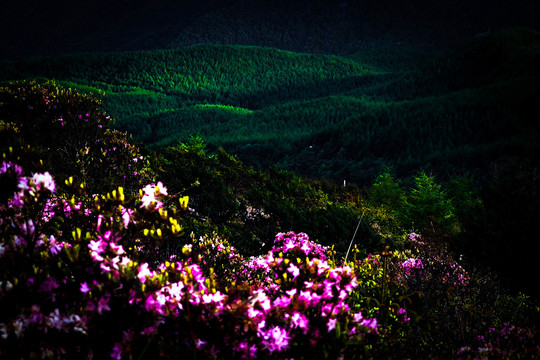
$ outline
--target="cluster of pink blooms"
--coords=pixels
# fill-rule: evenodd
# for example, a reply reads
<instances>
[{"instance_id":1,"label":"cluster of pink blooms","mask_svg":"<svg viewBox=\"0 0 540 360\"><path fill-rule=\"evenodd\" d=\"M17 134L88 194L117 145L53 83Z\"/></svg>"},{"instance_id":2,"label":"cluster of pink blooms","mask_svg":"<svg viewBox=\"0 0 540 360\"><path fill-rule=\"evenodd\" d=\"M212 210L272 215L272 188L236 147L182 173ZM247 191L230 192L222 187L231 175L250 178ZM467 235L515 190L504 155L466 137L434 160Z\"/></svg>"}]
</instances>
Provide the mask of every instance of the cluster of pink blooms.
<instances>
[{"instance_id":1,"label":"cluster of pink blooms","mask_svg":"<svg viewBox=\"0 0 540 360\"><path fill-rule=\"evenodd\" d=\"M253 285L247 298L239 299L207 287L208 280L196 264L187 265L178 262L167 267L162 264L157 271L150 272L145 264L140 267L138 277L143 282L151 282L167 272L176 271L181 281L167 284L147 297L145 303L147 310L152 311L157 315L180 316L187 306L198 306L200 320L207 324L213 324L219 316L223 316L227 313L240 313L244 321L248 321L249 326L237 330L235 336L246 337L251 341L236 342L230 339L233 351L241 358L257 358L267 353L286 352L295 340L303 339L312 345L324 340L331 332L335 332L338 322L340 329L346 329L346 337L352 338L363 333L377 332L377 321L373 318L364 318L361 312L353 312L345 301L357 285L356 279L351 267L331 267L327 261L315 257L308 251L306 261L292 261L287 258L279 257L273 250L264 257L252 258L246 262L246 266L253 265L258 269L263 269L267 280ZM198 349L211 348L213 339L198 338L196 345ZM302 243L310 242L306 234L301 234ZM276 242L283 241L283 234L277 234ZM297 237L293 232L287 234L288 238L293 239ZM311 244L312 249L321 249L315 244ZM325 324L323 329L313 324ZM276 279L280 279L280 286L276 286Z\"/></svg>"},{"instance_id":2,"label":"cluster of pink blooms","mask_svg":"<svg viewBox=\"0 0 540 360\"><path fill-rule=\"evenodd\" d=\"M287 233L277 233L272 250L275 254L281 252L286 253L292 250L299 250L306 256L310 256L325 260L327 259L326 253L329 248L309 240L308 234L300 233L289 232Z\"/></svg>"},{"instance_id":3,"label":"cluster of pink blooms","mask_svg":"<svg viewBox=\"0 0 540 360\"><path fill-rule=\"evenodd\" d=\"M412 269L421 269L423 268L423 264L421 259L413 258L409 258L401 263L401 265L403 268Z\"/></svg>"},{"instance_id":4,"label":"cluster of pink blooms","mask_svg":"<svg viewBox=\"0 0 540 360\"><path fill-rule=\"evenodd\" d=\"M468 272L460 265L456 263L448 263L447 266L447 271L444 275L442 281L445 283L450 283L454 286L461 286L465 287L468 286L470 278Z\"/></svg>"},{"instance_id":5,"label":"cluster of pink blooms","mask_svg":"<svg viewBox=\"0 0 540 360\"><path fill-rule=\"evenodd\" d=\"M160 195L166 196L168 195L166 187L160 182L156 184L150 184L146 186L142 189L141 207L150 208L148 207L154 206L155 209L159 209L163 207L163 202L159 200Z\"/></svg>"},{"instance_id":6,"label":"cluster of pink blooms","mask_svg":"<svg viewBox=\"0 0 540 360\"><path fill-rule=\"evenodd\" d=\"M423 245L424 243L422 240L420 235L413 232L408 234L407 237L411 242Z\"/></svg>"},{"instance_id":7,"label":"cluster of pink blooms","mask_svg":"<svg viewBox=\"0 0 540 360\"><path fill-rule=\"evenodd\" d=\"M349 266L335 267L328 262L325 253L326 248L309 240L308 235L291 232L277 235L273 249L265 256L245 260L231 248L218 243L212 245L212 252L227 252L225 259L242 260L244 269L261 269L266 280L248 285L228 285L239 289L229 294L226 287L217 287L215 275L209 269L215 259L202 256L186 258L181 253L158 265L137 261L137 251L124 249L125 236L136 223L133 215L139 211L163 211L167 189L160 182L146 186L140 193L139 207L133 210L116 203L116 209L106 215L101 213L83 212L91 225L87 228L55 233L44 232L56 213L62 213L68 221L72 210L83 208L83 203L74 199L67 205L64 200L52 197L56 189L54 181L48 173L23 176L21 168L5 161L0 168L0 175L12 170L18 180L18 189L9 200L18 199L18 212L9 211L5 205L0 207L2 229L6 230L0 245L0 257L12 259L28 259L17 264L31 267L16 275L3 265L4 276L0 282L0 305L18 300L17 294L30 294L17 313L0 315L0 348L11 344L24 344L29 334L70 333L84 339L96 330L93 326L99 318L106 318L117 311L127 311L141 315L129 319L132 325L121 330L115 338L107 339L109 356L116 359L129 358L135 343L141 339L148 341L163 328L173 327L184 336L182 347L203 353L250 359L271 356L285 357L339 339L348 342L361 342L365 334L377 334L377 319L366 317L350 308L346 300L357 286L355 274ZM62 343L61 337L55 337L51 342L38 345L40 358L69 357L68 348L93 356L92 349ZM29 207L38 208L37 219L28 218ZM94 197L95 202L106 201L104 197ZM188 254L194 246L185 245ZM222 334L222 339L216 340L216 332ZM47 268L50 273L42 272L39 267ZM294 349L299 344L307 348Z\"/></svg>"}]
</instances>

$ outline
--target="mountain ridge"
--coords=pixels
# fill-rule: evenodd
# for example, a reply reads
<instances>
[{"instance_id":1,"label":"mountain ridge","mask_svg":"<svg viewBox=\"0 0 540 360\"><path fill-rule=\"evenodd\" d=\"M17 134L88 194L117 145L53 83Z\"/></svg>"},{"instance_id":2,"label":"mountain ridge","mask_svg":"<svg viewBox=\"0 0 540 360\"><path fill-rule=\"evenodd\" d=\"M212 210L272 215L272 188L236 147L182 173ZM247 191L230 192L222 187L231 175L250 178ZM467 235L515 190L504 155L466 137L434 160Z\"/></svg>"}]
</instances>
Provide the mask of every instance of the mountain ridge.
<instances>
[{"instance_id":1,"label":"mountain ridge","mask_svg":"<svg viewBox=\"0 0 540 360\"><path fill-rule=\"evenodd\" d=\"M485 33L491 33L504 28L519 26L540 29L540 5L531 0L517 6L505 0L493 1L481 0L473 3L457 0L441 3L419 0L404 3L391 0L376 1L372 0L343 1L321 0L311 1L213 0L204 2L159 0L148 3L142 0L90 1L72 2L61 0L46 4L31 0L7 2L0 24L0 33L4 34L4 43L0 51L0 59L85 52L112 52L174 48L188 45L213 43L267 46L299 52L350 54L362 49L391 45L433 51L446 51Z\"/></svg>"}]
</instances>

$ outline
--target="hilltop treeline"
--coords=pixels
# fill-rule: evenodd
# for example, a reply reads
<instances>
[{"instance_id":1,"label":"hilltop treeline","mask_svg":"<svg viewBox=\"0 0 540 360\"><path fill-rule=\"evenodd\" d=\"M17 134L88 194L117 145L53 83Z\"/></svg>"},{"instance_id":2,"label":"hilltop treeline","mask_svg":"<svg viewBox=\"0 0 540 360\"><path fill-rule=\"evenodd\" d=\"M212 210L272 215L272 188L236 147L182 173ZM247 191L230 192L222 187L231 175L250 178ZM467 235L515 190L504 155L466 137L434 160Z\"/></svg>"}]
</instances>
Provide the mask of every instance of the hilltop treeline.
<instances>
[{"instance_id":1,"label":"hilltop treeline","mask_svg":"<svg viewBox=\"0 0 540 360\"><path fill-rule=\"evenodd\" d=\"M345 1L323 0L295 1L273 0L210 0L202 2L195 0L172 1L164 0L149 2L141 0L130 0L111 2L105 0L72 2L61 0L46 4L30 0L6 1L0 17L0 31L6 35L0 54L1 59L29 56L57 55L84 52L136 51L183 47L198 44L219 44L264 46L299 52L334 54L351 54L359 50L376 48L390 44L408 48L444 51L470 41L475 35L516 26L526 26L539 30L538 17L540 10L538 3L529 0L516 6L506 1L479 0L475 2L460 0L445 3L417 0L397 4L394 0L365 0Z\"/></svg>"}]
</instances>

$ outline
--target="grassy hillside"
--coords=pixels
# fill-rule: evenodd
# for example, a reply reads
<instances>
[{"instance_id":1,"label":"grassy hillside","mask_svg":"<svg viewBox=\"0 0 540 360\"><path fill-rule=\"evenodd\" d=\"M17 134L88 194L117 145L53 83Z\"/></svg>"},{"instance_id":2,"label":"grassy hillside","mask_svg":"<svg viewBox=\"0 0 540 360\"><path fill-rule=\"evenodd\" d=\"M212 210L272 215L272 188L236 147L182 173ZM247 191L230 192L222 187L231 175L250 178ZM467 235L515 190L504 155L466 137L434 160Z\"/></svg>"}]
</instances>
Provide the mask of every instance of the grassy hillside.
<instances>
[{"instance_id":1,"label":"grassy hillside","mask_svg":"<svg viewBox=\"0 0 540 360\"><path fill-rule=\"evenodd\" d=\"M512 29L483 38L443 56L431 55L417 51L388 48L362 51L348 57L296 53L268 48L237 46L195 46L176 50L106 54L87 54L3 62L0 78L4 80L47 78L84 90L105 93L104 109L118 118L115 127L154 147L176 144L198 134L212 146L221 146L252 165L267 166L274 162L308 176L366 183L372 181L383 165L393 165L402 176L414 173L420 168L430 168L441 173L458 172L484 166L504 156L529 158L538 154L539 125L535 114L540 92L540 72L535 64L540 63L540 33L525 29Z\"/></svg>"}]
</instances>

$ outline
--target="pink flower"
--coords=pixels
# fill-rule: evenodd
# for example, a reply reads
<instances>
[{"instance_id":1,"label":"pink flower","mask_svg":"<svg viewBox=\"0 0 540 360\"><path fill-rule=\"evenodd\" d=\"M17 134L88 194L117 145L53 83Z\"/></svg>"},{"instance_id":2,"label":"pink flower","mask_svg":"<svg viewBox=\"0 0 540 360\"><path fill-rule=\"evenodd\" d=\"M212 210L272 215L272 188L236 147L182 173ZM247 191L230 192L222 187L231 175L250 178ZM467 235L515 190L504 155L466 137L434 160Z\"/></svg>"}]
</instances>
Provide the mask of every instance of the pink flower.
<instances>
[{"instance_id":1,"label":"pink flower","mask_svg":"<svg viewBox=\"0 0 540 360\"><path fill-rule=\"evenodd\" d=\"M53 193L55 192L55 183L52 177L49 172L45 172L44 174L40 174L38 173L34 174L31 180L36 185L36 189L38 190L45 189Z\"/></svg>"},{"instance_id":2,"label":"pink flower","mask_svg":"<svg viewBox=\"0 0 540 360\"><path fill-rule=\"evenodd\" d=\"M140 265L138 274L137 276L142 283L145 283L148 276L152 277L153 276L153 272L151 272L148 268L148 263L143 263L145 264Z\"/></svg>"},{"instance_id":3,"label":"pink flower","mask_svg":"<svg viewBox=\"0 0 540 360\"><path fill-rule=\"evenodd\" d=\"M373 319L363 319L360 324L363 326L369 327L370 328L374 330L377 330L377 322L376 318L371 318Z\"/></svg>"},{"instance_id":4,"label":"pink flower","mask_svg":"<svg viewBox=\"0 0 540 360\"><path fill-rule=\"evenodd\" d=\"M117 245L116 243L112 242L110 242L109 245L112 250L118 255L122 255L126 253L125 252L122 246L123 245Z\"/></svg>"},{"instance_id":5,"label":"pink flower","mask_svg":"<svg viewBox=\"0 0 540 360\"><path fill-rule=\"evenodd\" d=\"M152 294L147 297L147 298L145 302L145 307L147 311L154 311L162 315L166 314L165 313L164 304L165 303L163 295Z\"/></svg>"},{"instance_id":6,"label":"pink flower","mask_svg":"<svg viewBox=\"0 0 540 360\"><path fill-rule=\"evenodd\" d=\"M300 271L298 267L292 263L291 263L288 269L286 270L289 272L293 275L293 281L300 273Z\"/></svg>"},{"instance_id":7,"label":"pink flower","mask_svg":"<svg viewBox=\"0 0 540 360\"><path fill-rule=\"evenodd\" d=\"M300 249L307 255L309 255L310 251L311 253L311 249L312 250L310 245L307 241L303 243Z\"/></svg>"},{"instance_id":8,"label":"pink flower","mask_svg":"<svg viewBox=\"0 0 540 360\"><path fill-rule=\"evenodd\" d=\"M322 296L315 293L313 293L309 291L301 291L299 297L298 296L299 301L304 301L309 305L317 305L320 301L322 297Z\"/></svg>"},{"instance_id":9,"label":"pink flower","mask_svg":"<svg viewBox=\"0 0 540 360\"><path fill-rule=\"evenodd\" d=\"M332 318L330 318L327 323L328 332L329 332L334 329L335 329L336 324L337 320L338 319Z\"/></svg>"},{"instance_id":10,"label":"pink flower","mask_svg":"<svg viewBox=\"0 0 540 360\"><path fill-rule=\"evenodd\" d=\"M109 297L103 297L98 300L97 307L98 313L101 315L103 310L109 311L111 310L108 304L109 300Z\"/></svg>"},{"instance_id":11,"label":"pink flower","mask_svg":"<svg viewBox=\"0 0 540 360\"><path fill-rule=\"evenodd\" d=\"M358 323L359 323L363 320L363 316L361 312L360 312L353 314L353 320Z\"/></svg>"},{"instance_id":12,"label":"pink flower","mask_svg":"<svg viewBox=\"0 0 540 360\"><path fill-rule=\"evenodd\" d=\"M132 218L134 211L131 209L122 208L122 216L123 224L124 228L127 228L129 224L129 223L132 219Z\"/></svg>"},{"instance_id":13,"label":"pink flower","mask_svg":"<svg viewBox=\"0 0 540 360\"><path fill-rule=\"evenodd\" d=\"M88 246L92 252L103 253L105 250L107 246L107 243L100 239L96 240L91 240Z\"/></svg>"},{"instance_id":14,"label":"pink flower","mask_svg":"<svg viewBox=\"0 0 540 360\"><path fill-rule=\"evenodd\" d=\"M55 237L53 236L55 235L51 235L48 240L51 254L56 255L61 251L64 246L64 242L57 242Z\"/></svg>"},{"instance_id":15,"label":"pink flower","mask_svg":"<svg viewBox=\"0 0 540 360\"><path fill-rule=\"evenodd\" d=\"M155 197L161 195L168 195L166 187L160 182L156 185L152 184L146 186L142 189L143 195L141 199L142 203L141 207L149 208L153 203L157 210L162 207L163 203Z\"/></svg>"},{"instance_id":16,"label":"pink flower","mask_svg":"<svg viewBox=\"0 0 540 360\"><path fill-rule=\"evenodd\" d=\"M260 331L259 336L263 338L262 342L265 348L269 350L272 354L275 351L282 351L287 349L289 345L289 340L290 338L286 330L276 326L267 331Z\"/></svg>"},{"instance_id":17,"label":"pink flower","mask_svg":"<svg viewBox=\"0 0 540 360\"><path fill-rule=\"evenodd\" d=\"M112 359L121 360L123 347L120 343L115 343L113 350L110 355Z\"/></svg>"},{"instance_id":18,"label":"pink flower","mask_svg":"<svg viewBox=\"0 0 540 360\"><path fill-rule=\"evenodd\" d=\"M95 261L100 262L104 260L103 256L100 254L104 253L107 246L107 243L101 239L96 239L98 240L91 240L88 246L91 251L91 255L94 260Z\"/></svg>"},{"instance_id":19,"label":"pink flower","mask_svg":"<svg viewBox=\"0 0 540 360\"><path fill-rule=\"evenodd\" d=\"M297 289L293 288L293 289L286 291L285 292L289 297L293 297L297 292Z\"/></svg>"},{"instance_id":20,"label":"pink flower","mask_svg":"<svg viewBox=\"0 0 540 360\"><path fill-rule=\"evenodd\" d=\"M101 262L100 267L105 273L107 273L111 271L111 267L105 264L106 263L102 263Z\"/></svg>"},{"instance_id":21,"label":"pink flower","mask_svg":"<svg viewBox=\"0 0 540 360\"><path fill-rule=\"evenodd\" d=\"M303 314L297 311L295 311L292 316L291 318L291 322L293 326L293 327L297 327L302 329L307 330L308 326L308 321L307 317Z\"/></svg>"},{"instance_id":22,"label":"pink flower","mask_svg":"<svg viewBox=\"0 0 540 360\"><path fill-rule=\"evenodd\" d=\"M295 243L294 243L293 239L287 238L284 244L284 248L283 251L286 252L289 250L293 249L295 247Z\"/></svg>"},{"instance_id":23,"label":"pink flower","mask_svg":"<svg viewBox=\"0 0 540 360\"><path fill-rule=\"evenodd\" d=\"M278 307L285 308L289 306L291 302L291 298L286 296L282 296L278 298L277 298L273 301L273 305L274 307Z\"/></svg>"},{"instance_id":24,"label":"pink flower","mask_svg":"<svg viewBox=\"0 0 540 360\"><path fill-rule=\"evenodd\" d=\"M268 312L270 310L271 306L271 302L270 300L265 293L261 290L256 290L258 291L254 292L251 304L255 304L257 301L262 308L264 312Z\"/></svg>"},{"instance_id":25,"label":"pink flower","mask_svg":"<svg viewBox=\"0 0 540 360\"><path fill-rule=\"evenodd\" d=\"M405 268L413 268L422 269L423 267L423 265L421 259L411 258L409 258L402 263L401 266Z\"/></svg>"},{"instance_id":26,"label":"pink flower","mask_svg":"<svg viewBox=\"0 0 540 360\"><path fill-rule=\"evenodd\" d=\"M83 293L88 293L90 290L90 288L89 288L87 283L85 282L84 282L80 284L80 291Z\"/></svg>"},{"instance_id":27,"label":"pink flower","mask_svg":"<svg viewBox=\"0 0 540 360\"><path fill-rule=\"evenodd\" d=\"M245 341L243 341L234 348L234 351L240 354L240 358L243 359L253 359L257 358L257 347L254 343L249 347L248 343Z\"/></svg>"},{"instance_id":28,"label":"pink flower","mask_svg":"<svg viewBox=\"0 0 540 360\"><path fill-rule=\"evenodd\" d=\"M203 303L208 304L213 302L214 303L218 303L222 301L225 297L225 295L221 294L218 290L216 293L212 294L203 294Z\"/></svg>"},{"instance_id":29,"label":"pink flower","mask_svg":"<svg viewBox=\"0 0 540 360\"><path fill-rule=\"evenodd\" d=\"M249 307L247 311L247 316L252 319L256 319L260 317L262 317L263 313L259 310L254 309L253 307Z\"/></svg>"},{"instance_id":30,"label":"pink flower","mask_svg":"<svg viewBox=\"0 0 540 360\"><path fill-rule=\"evenodd\" d=\"M15 171L16 174L20 176L22 176L22 169L19 165L11 163L12 162L6 162L4 161L0 167L0 174L6 173L10 168Z\"/></svg>"},{"instance_id":31,"label":"pink flower","mask_svg":"<svg viewBox=\"0 0 540 360\"><path fill-rule=\"evenodd\" d=\"M197 339L195 343L196 348L199 349L206 344L207 344L207 342L200 339Z\"/></svg>"}]
</instances>

